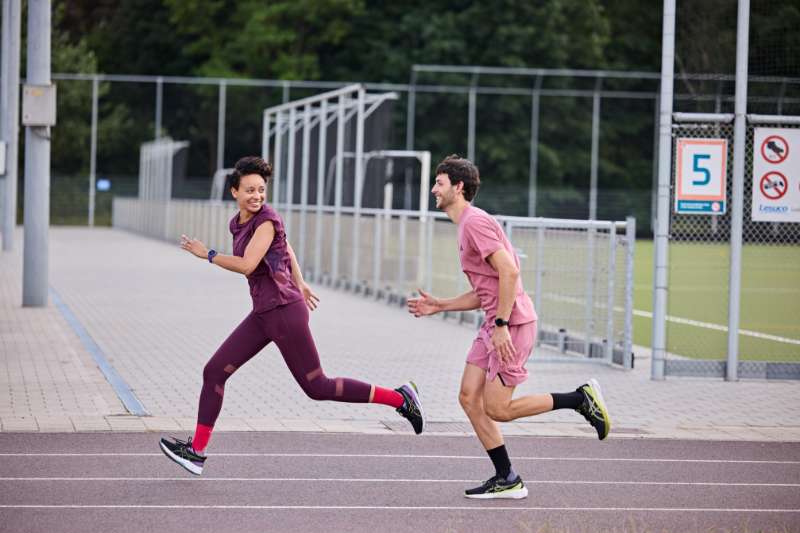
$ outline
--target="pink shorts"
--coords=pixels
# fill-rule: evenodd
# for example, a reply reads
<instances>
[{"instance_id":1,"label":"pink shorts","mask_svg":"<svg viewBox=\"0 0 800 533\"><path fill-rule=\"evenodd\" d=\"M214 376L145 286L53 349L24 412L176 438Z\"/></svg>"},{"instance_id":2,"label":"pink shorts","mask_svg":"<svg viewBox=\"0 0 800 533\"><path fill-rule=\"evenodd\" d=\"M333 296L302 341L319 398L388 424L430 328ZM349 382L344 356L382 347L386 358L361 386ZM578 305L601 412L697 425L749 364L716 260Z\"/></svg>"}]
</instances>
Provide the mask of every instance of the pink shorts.
<instances>
[{"instance_id":1,"label":"pink shorts","mask_svg":"<svg viewBox=\"0 0 800 533\"><path fill-rule=\"evenodd\" d=\"M525 324L509 326L509 330L516 353L514 359L504 364L500 362L491 340L491 336L495 327L493 324L483 324L468 354L466 362L475 365L487 372L487 381L492 382L498 374L505 386L516 386L526 381L528 374L525 365L531 353L535 343L537 331L537 322L533 321Z\"/></svg>"}]
</instances>

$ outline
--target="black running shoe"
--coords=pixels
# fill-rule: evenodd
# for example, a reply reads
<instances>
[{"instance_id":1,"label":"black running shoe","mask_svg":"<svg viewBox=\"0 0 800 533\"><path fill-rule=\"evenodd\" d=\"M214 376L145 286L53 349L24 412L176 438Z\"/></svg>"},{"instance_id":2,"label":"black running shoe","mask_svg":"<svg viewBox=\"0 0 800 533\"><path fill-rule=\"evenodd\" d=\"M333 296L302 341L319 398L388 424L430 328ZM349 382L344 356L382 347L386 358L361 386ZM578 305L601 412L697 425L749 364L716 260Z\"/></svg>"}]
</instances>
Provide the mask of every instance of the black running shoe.
<instances>
[{"instance_id":1,"label":"black running shoe","mask_svg":"<svg viewBox=\"0 0 800 533\"><path fill-rule=\"evenodd\" d=\"M160 448L167 457L193 474L197 475L201 475L206 457L198 454L191 446L191 437L185 442L175 438L170 441L164 438L160 438Z\"/></svg>"},{"instance_id":2,"label":"black running shoe","mask_svg":"<svg viewBox=\"0 0 800 533\"><path fill-rule=\"evenodd\" d=\"M528 491L520 476L511 481L499 476L494 476L480 486L465 491L464 496L468 498L479 499L498 499L502 498L509 499L521 499L527 497Z\"/></svg>"},{"instance_id":3,"label":"black running shoe","mask_svg":"<svg viewBox=\"0 0 800 533\"><path fill-rule=\"evenodd\" d=\"M404 402L402 406L395 410L410 422L416 434L420 434L424 430L425 424L424 414L422 408L417 387L413 381L410 381L395 390L403 396Z\"/></svg>"},{"instance_id":4,"label":"black running shoe","mask_svg":"<svg viewBox=\"0 0 800 533\"><path fill-rule=\"evenodd\" d=\"M584 401L576 410L596 429L599 439L602 440L606 438L611 428L611 423L599 384L596 379L590 379L587 383L576 389L584 394Z\"/></svg>"}]
</instances>

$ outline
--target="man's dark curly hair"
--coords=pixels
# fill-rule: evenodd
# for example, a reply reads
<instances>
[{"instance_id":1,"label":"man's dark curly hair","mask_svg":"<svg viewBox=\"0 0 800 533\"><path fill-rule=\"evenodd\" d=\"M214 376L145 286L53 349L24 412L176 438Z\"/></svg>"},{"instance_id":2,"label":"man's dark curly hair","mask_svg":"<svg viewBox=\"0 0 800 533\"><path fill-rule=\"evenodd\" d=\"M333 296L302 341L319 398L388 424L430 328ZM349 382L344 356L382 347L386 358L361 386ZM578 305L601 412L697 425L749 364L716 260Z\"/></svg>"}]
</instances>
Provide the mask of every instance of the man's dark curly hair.
<instances>
[{"instance_id":1,"label":"man's dark curly hair","mask_svg":"<svg viewBox=\"0 0 800 533\"><path fill-rule=\"evenodd\" d=\"M463 190L464 198L468 201L472 201L476 195L480 186L480 177L478 168L469 160L454 154L447 157L439 163L436 169L435 175L443 174L447 174L450 180L451 184L455 185L459 182L463 182Z\"/></svg>"},{"instance_id":2,"label":"man's dark curly hair","mask_svg":"<svg viewBox=\"0 0 800 533\"><path fill-rule=\"evenodd\" d=\"M261 158L257 156L247 156L238 160L235 165L234 170L228 177L229 187L238 190L241 177L252 174L258 174L264 179L265 183L269 183L269 179L272 175L272 166Z\"/></svg>"}]
</instances>

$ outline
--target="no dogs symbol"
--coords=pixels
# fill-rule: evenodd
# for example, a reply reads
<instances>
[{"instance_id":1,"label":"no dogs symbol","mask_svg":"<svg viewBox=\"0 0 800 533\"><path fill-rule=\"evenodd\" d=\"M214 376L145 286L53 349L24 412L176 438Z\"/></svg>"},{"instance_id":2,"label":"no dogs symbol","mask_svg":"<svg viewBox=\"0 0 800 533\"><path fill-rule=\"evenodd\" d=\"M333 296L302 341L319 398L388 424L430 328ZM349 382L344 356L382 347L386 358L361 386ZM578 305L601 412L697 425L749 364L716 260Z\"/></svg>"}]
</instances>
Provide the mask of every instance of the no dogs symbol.
<instances>
[{"instance_id":1,"label":"no dogs symbol","mask_svg":"<svg viewBox=\"0 0 800 533\"><path fill-rule=\"evenodd\" d=\"M773 135L766 138L761 145L761 156L768 162L774 164L782 163L788 157L789 149L789 145L785 139L777 135Z\"/></svg>"},{"instance_id":2,"label":"no dogs symbol","mask_svg":"<svg viewBox=\"0 0 800 533\"><path fill-rule=\"evenodd\" d=\"M760 189L763 195L768 199L773 200L777 200L784 196L787 190L787 179L782 173L772 171L774 172L769 172L762 177L760 183Z\"/></svg>"}]
</instances>

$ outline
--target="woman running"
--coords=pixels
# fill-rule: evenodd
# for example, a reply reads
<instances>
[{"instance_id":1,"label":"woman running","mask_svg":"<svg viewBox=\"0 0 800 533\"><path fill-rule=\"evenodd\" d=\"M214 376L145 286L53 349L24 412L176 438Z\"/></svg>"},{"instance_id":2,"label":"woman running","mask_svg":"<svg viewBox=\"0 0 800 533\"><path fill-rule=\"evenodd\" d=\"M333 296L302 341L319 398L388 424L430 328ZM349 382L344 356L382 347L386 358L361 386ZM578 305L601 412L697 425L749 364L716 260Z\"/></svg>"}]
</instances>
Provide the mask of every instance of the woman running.
<instances>
[{"instance_id":1,"label":"woman running","mask_svg":"<svg viewBox=\"0 0 800 533\"><path fill-rule=\"evenodd\" d=\"M294 253L286 238L283 221L276 211L265 203L266 186L272 173L271 166L259 157L252 156L241 158L228 178L231 192L240 210L231 220L229 225L233 238L233 255L221 255L198 240L182 236L181 247L196 256L233 272L245 275L248 280L254 309L222 344L205 366L195 434L186 441L161 438L160 447L167 456L193 474L201 475L206 458L205 451L222 406L225 383L232 374L271 342L275 342L295 380L310 399L357 403L377 403L391 406L411 423L416 434L424 430L424 419L416 385L411 381L394 390L375 386L349 378L329 378L324 374L309 326L309 311L317 307L319 299L305 283Z\"/></svg>"}]
</instances>

